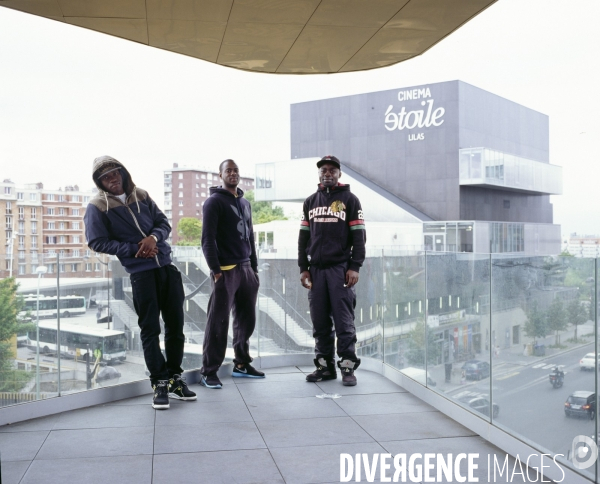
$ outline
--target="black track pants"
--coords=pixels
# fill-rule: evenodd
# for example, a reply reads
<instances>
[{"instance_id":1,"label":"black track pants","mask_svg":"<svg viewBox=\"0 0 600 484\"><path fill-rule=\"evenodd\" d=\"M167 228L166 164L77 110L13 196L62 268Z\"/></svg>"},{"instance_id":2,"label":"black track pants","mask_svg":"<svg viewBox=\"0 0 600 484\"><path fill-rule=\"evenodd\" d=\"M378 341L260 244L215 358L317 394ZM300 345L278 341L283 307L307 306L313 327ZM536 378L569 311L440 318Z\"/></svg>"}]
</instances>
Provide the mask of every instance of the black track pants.
<instances>
[{"instance_id":1,"label":"black track pants","mask_svg":"<svg viewBox=\"0 0 600 484\"><path fill-rule=\"evenodd\" d=\"M344 287L346 270L346 263L326 268L310 267L312 285L308 295L315 342L315 353L317 358L323 357L328 361L334 360L334 347L335 337L337 334L337 353L340 358L356 361L355 344L357 340L354 322L354 310L356 303L355 288Z\"/></svg>"},{"instance_id":2,"label":"black track pants","mask_svg":"<svg viewBox=\"0 0 600 484\"><path fill-rule=\"evenodd\" d=\"M151 382L168 379L175 374L183 373L181 366L185 339L183 334L184 316L183 308L184 294L181 275L178 269L172 264L158 268L136 273L130 275L134 305L138 318L138 323L141 330L140 334L146 365L150 373ZM161 312L165 327L165 335L164 339L166 360L161 351L159 336L161 332L159 317Z\"/></svg>"},{"instance_id":3,"label":"black track pants","mask_svg":"<svg viewBox=\"0 0 600 484\"><path fill-rule=\"evenodd\" d=\"M235 355L234 364L241 364L250 363L252 359L249 353L249 340L255 329L256 317L255 309L259 285L259 280L248 261L237 265L233 269L222 271L222 275L216 283L212 280L213 290L209 300L207 314L207 322L203 347L203 367L200 373L207 375L214 373L219 369L226 355L229 320L230 313L233 312L233 347Z\"/></svg>"}]
</instances>

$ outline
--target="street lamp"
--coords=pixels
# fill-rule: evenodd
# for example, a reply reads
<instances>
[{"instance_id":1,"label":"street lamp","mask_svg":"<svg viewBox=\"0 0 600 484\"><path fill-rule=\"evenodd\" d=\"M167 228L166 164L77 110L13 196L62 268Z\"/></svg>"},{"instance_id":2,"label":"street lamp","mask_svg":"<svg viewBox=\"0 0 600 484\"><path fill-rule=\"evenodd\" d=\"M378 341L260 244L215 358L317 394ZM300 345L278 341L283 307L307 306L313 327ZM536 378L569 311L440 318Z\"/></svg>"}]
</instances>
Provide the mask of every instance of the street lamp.
<instances>
[{"instance_id":1,"label":"street lamp","mask_svg":"<svg viewBox=\"0 0 600 484\"><path fill-rule=\"evenodd\" d=\"M47 266L39 266L35 269L38 276L37 294L36 311L36 338L37 342L36 349L36 397L38 401L40 398L40 373L39 348L40 344L39 335L39 308L40 286L40 282L41 276L47 273Z\"/></svg>"}]
</instances>

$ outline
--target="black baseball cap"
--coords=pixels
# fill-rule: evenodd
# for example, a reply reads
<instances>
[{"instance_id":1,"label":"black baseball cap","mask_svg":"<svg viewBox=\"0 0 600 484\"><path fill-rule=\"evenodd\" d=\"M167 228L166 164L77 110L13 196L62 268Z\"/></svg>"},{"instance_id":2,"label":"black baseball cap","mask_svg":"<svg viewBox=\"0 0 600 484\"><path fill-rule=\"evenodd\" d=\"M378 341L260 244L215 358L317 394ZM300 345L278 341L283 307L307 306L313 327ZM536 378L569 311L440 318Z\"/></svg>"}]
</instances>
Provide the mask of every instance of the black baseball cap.
<instances>
[{"instance_id":1,"label":"black baseball cap","mask_svg":"<svg viewBox=\"0 0 600 484\"><path fill-rule=\"evenodd\" d=\"M336 157L331 155L327 155L322 158L317 163L317 167L319 168L325 164L331 164L335 166L339 169L341 169L340 160Z\"/></svg>"}]
</instances>

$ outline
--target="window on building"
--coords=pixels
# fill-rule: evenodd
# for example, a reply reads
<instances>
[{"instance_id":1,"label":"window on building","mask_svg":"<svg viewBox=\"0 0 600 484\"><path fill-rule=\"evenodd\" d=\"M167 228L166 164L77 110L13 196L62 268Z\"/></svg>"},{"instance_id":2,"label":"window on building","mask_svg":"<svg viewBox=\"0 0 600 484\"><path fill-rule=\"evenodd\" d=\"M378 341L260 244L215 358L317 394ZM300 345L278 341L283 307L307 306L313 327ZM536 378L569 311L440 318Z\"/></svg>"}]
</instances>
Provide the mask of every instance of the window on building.
<instances>
[{"instance_id":1,"label":"window on building","mask_svg":"<svg viewBox=\"0 0 600 484\"><path fill-rule=\"evenodd\" d=\"M64 273L65 271L65 264L60 264L59 267L60 273Z\"/></svg>"},{"instance_id":2,"label":"window on building","mask_svg":"<svg viewBox=\"0 0 600 484\"><path fill-rule=\"evenodd\" d=\"M196 190L197 189L199 188L199 184L197 182L195 185Z\"/></svg>"},{"instance_id":3,"label":"window on building","mask_svg":"<svg viewBox=\"0 0 600 484\"><path fill-rule=\"evenodd\" d=\"M58 195L58 201L60 202L64 202L66 198L64 195Z\"/></svg>"},{"instance_id":4,"label":"window on building","mask_svg":"<svg viewBox=\"0 0 600 484\"><path fill-rule=\"evenodd\" d=\"M183 198L183 192L179 192L179 198Z\"/></svg>"},{"instance_id":5,"label":"window on building","mask_svg":"<svg viewBox=\"0 0 600 484\"><path fill-rule=\"evenodd\" d=\"M64 249L62 249L59 251L59 255L62 257L64 257L68 255Z\"/></svg>"},{"instance_id":6,"label":"window on building","mask_svg":"<svg viewBox=\"0 0 600 484\"><path fill-rule=\"evenodd\" d=\"M24 198L24 193L22 192L17 192L17 199L19 200L23 200Z\"/></svg>"},{"instance_id":7,"label":"window on building","mask_svg":"<svg viewBox=\"0 0 600 484\"><path fill-rule=\"evenodd\" d=\"M206 184L204 183L202 183L201 186L202 188L206 188Z\"/></svg>"},{"instance_id":8,"label":"window on building","mask_svg":"<svg viewBox=\"0 0 600 484\"><path fill-rule=\"evenodd\" d=\"M37 250L31 250L30 252L31 256L31 260L33 263L37 263L38 259L38 254Z\"/></svg>"},{"instance_id":9,"label":"window on building","mask_svg":"<svg viewBox=\"0 0 600 484\"><path fill-rule=\"evenodd\" d=\"M24 260L25 258L25 251L23 250L19 250L18 257L20 260Z\"/></svg>"},{"instance_id":10,"label":"window on building","mask_svg":"<svg viewBox=\"0 0 600 484\"><path fill-rule=\"evenodd\" d=\"M200 195L197 191L196 194L196 198L199 198Z\"/></svg>"},{"instance_id":11,"label":"window on building","mask_svg":"<svg viewBox=\"0 0 600 484\"><path fill-rule=\"evenodd\" d=\"M60 244L64 244L67 243L67 237L65 236L60 236Z\"/></svg>"},{"instance_id":12,"label":"window on building","mask_svg":"<svg viewBox=\"0 0 600 484\"><path fill-rule=\"evenodd\" d=\"M202 179L206 179L206 175L204 174L202 174L201 177Z\"/></svg>"},{"instance_id":13,"label":"window on building","mask_svg":"<svg viewBox=\"0 0 600 484\"><path fill-rule=\"evenodd\" d=\"M172 210L166 210L165 213L168 217L172 216Z\"/></svg>"},{"instance_id":14,"label":"window on building","mask_svg":"<svg viewBox=\"0 0 600 484\"><path fill-rule=\"evenodd\" d=\"M201 205L200 204L199 202L196 202L196 205L197 207Z\"/></svg>"},{"instance_id":15,"label":"window on building","mask_svg":"<svg viewBox=\"0 0 600 484\"><path fill-rule=\"evenodd\" d=\"M91 272L92 268L92 264L90 263L85 263L85 271L87 272Z\"/></svg>"},{"instance_id":16,"label":"window on building","mask_svg":"<svg viewBox=\"0 0 600 484\"><path fill-rule=\"evenodd\" d=\"M182 189L183 187L183 183L179 183L178 188Z\"/></svg>"},{"instance_id":17,"label":"window on building","mask_svg":"<svg viewBox=\"0 0 600 484\"><path fill-rule=\"evenodd\" d=\"M36 221L32 221L31 224L31 232L32 234L36 234L37 232L37 223Z\"/></svg>"},{"instance_id":18,"label":"window on building","mask_svg":"<svg viewBox=\"0 0 600 484\"><path fill-rule=\"evenodd\" d=\"M202 192L201 195L202 197L206 197L206 193L204 192Z\"/></svg>"},{"instance_id":19,"label":"window on building","mask_svg":"<svg viewBox=\"0 0 600 484\"><path fill-rule=\"evenodd\" d=\"M75 216L79 216L80 214L80 209L72 209L72 215Z\"/></svg>"},{"instance_id":20,"label":"window on building","mask_svg":"<svg viewBox=\"0 0 600 484\"><path fill-rule=\"evenodd\" d=\"M26 265L24 264L19 264L18 269L18 274L21 275L25 275L26 273Z\"/></svg>"},{"instance_id":21,"label":"window on building","mask_svg":"<svg viewBox=\"0 0 600 484\"><path fill-rule=\"evenodd\" d=\"M89 203L90 199L90 196L84 196L83 199L84 203Z\"/></svg>"},{"instance_id":22,"label":"window on building","mask_svg":"<svg viewBox=\"0 0 600 484\"><path fill-rule=\"evenodd\" d=\"M31 247L33 248L37 248L37 236L31 236L30 240L31 242Z\"/></svg>"},{"instance_id":23,"label":"window on building","mask_svg":"<svg viewBox=\"0 0 600 484\"><path fill-rule=\"evenodd\" d=\"M75 257L79 257L80 255L80 251L77 249L76 249L72 251L72 256Z\"/></svg>"},{"instance_id":24,"label":"window on building","mask_svg":"<svg viewBox=\"0 0 600 484\"><path fill-rule=\"evenodd\" d=\"M100 263L96 262L98 263L94 263L94 271L96 272L100 272L101 268L100 267Z\"/></svg>"},{"instance_id":25,"label":"window on building","mask_svg":"<svg viewBox=\"0 0 600 484\"><path fill-rule=\"evenodd\" d=\"M32 219L36 219L37 217L37 209L36 207L32 207L31 210L31 217Z\"/></svg>"},{"instance_id":26,"label":"window on building","mask_svg":"<svg viewBox=\"0 0 600 484\"><path fill-rule=\"evenodd\" d=\"M25 246L25 236L21 235L18 240L19 249L23 249Z\"/></svg>"},{"instance_id":27,"label":"window on building","mask_svg":"<svg viewBox=\"0 0 600 484\"><path fill-rule=\"evenodd\" d=\"M25 225L24 221L19 221L19 224L18 229L20 234L24 234L25 232Z\"/></svg>"},{"instance_id":28,"label":"window on building","mask_svg":"<svg viewBox=\"0 0 600 484\"><path fill-rule=\"evenodd\" d=\"M91 255L91 251L90 249L86 249L85 251L85 255L86 257L90 257Z\"/></svg>"},{"instance_id":29,"label":"window on building","mask_svg":"<svg viewBox=\"0 0 600 484\"><path fill-rule=\"evenodd\" d=\"M54 201L54 194L47 194L46 196L46 200L49 201Z\"/></svg>"},{"instance_id":30,"label":"window on building","mask_svg":"<svg viewBox=\"0 0 600 484\"><path fill-rule=\"evenodd\" d=\"M47 215L54 215L55 213L55 209L53 208L48 208L47 211Z\"/></svg>"},{"instance_id":31,"label":"window on building","mask_svg":"<svg viewBox=\"0 0 600 484\"><path fill-rule=\"evenodd\" d=\"M55 236L47 236L46 239L46 244L56 244L57 242L57 237Z\"/></svg>"},{"instance_id":32,"label":"window on building","mask_svg":"<svg viewBox=\"0 0 600 484\"><path fill-rule=\"evenodd\" d=\"M8 201L6 203L6 213L7 215L12 214L12 202Z\"/></svg>"},{"instance_id":33,"label":"window on building","mask_svg":"<svg viewBox=\"0 0 600 484\"><path fill-rule=\"evenodd\" d=\"M61 208L58 209L58 214L61 215L65 215L65 209L61 207Z\"/></svg>"},{"instance_id":34,"label":"window on building","mask_svg":"<svg viewBox=\"0 0 600 484\"><path fill-rule=\"evenodd\" d=\"M64 222L60 222L59 224L59 228L60 230L64 230L66 227Z\"/></svg>"},{"instance_id":35,"label":"window on building","mask_svg":"<svg viewBox=\"0 0 600 484\"><path fill-rule=\"evenodd\" d=\"M73 222L72 225L72 229L77 230L81 229L80 228L80 222Z\"/></svg>"},{"instance_id":36,"label":"window on building","mask_svg":"<svg viewBox=\"0 0 600 484\"><path fill-rule=\"evenodd\" d=\"M51 230L54 230L55 228L55 222L48 222L47 228Z\"/></svg>"},{"instance_id":37,"label":"window on building","mask_svg":"<svg viewBox=\"0 0 600 484\"><path fill-rule=\"evenodd\" d=\"M80 236L73 236L72 239L72 243L80 243Z\"/></svg>"},{"instance_id":38,"label":"window on building","mask_svg":"<svg viewBox=\"0 0 600 484\"><path fill-rule=\"evenodd\" d=\"M30 201L37 201L37 194L35 193L30 193Z\"/></svg>"},{"instance_id":39,"label":"window on building","mask_svg":"<svg viewBox=\"0 0 600 484\"><path fill-rule=\"evenodd\" d=\"M179 205L180 207L183 206L183 201L179 201Z\"/></svg>"},{"instance_id":40,"label":"window on building","mask_svg":"<svg viewBox=\"0 0 600 484\"><path fill-rule=\"evenodd\" d=\"M74 263L75 264L71 264L71 272L77 272L78 269L77 268L78 264Z\"/></svg>"},{"instance_id":41,"label":"window on building","mask_svg":"<svg viewBox=\"0 0 600 484\"><path fill-rule=\"evenodd\" d=\"M79 202L80 200L80 196L78 195L73 195L72 197L72 201L75 202Z\"/></svg>"},{"instance_id":42,"label":"window on building","mask_svg":"<svg viewBox=\"0 0 600 484\"><path fill-rule=\"evenodd\" d=\"M178 179L183 179L183 174L181 173L178 174Z\"/></svg>"},{"instance_id":43,"label":"window on building","mask_svg":"<svg viewBox=\"0 0 600 484\"><path fill-rule=\"evenodd\" d=\"M22 220L25 218L24 211L25 213L25 208L23 207L18 207L18 218Z\"/></svg>"},{"instance_id":44,"label":"window on building","mask_svg":"<svg viewBox=\"0 0 600 484\"><path fill-rule=\"evenodd\" d=\"M5 220L6 224L6 230L8 231L12 231L12 218L11 216L7 216ZM7 233L6 235L8 239L9 238L9 234Z\"/></svg>"},{"instance_id":45,"label":"window on building","mask_svg":"<svg viewBox=\"0 0 600 484\"><path fill-rule=\"evenodd\" d=\"M181 216L184 214L183 210L180 210L179 213L180 217Z\"/></svg>"},{"instance_id":46,"label":"window on building","mask_svg":"<svg viewBox=\"0 0 600 484\"><path fill-rule=\"evenodd\" d=\"M4 189L4 193L7 194L11 194L12 188L10 187L5 187Z\"/></svg>"}]
</instances>

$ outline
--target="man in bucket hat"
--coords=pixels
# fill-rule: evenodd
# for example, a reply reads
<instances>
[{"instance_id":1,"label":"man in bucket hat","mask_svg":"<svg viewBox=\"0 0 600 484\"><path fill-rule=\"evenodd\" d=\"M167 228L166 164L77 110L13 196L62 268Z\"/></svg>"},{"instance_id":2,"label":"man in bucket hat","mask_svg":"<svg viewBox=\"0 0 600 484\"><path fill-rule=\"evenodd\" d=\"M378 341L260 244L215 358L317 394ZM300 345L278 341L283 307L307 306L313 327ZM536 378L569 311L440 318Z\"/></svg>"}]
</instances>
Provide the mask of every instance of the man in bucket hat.
<instances>
[{"instance_id":1,"label":"man in bucket hat","mask_svg":"<svg viewBox=\"0 0 600 484\"><path fill-rule=\"evenodd\" d=\"M137 313L144 356L154 391L153 404L154 409L169 409L169 397L184 400L196 400L196 394L189 390L181 375L184 344L183 324L184 320L183 308L184 294L181 275L170 256L171 248L166 241L171 231L167 218L145 191L135 186L129 173L122 163L109 156L101 156L93 161L93 179L100 192L91 200L84 217L86 236L89 247L96 252L116 255L126 271L130 274L134 306ZM165 358L161 351L159 337L161 330L159 319L161 312L165 327Z\"/></svg>"}]
</instances>

